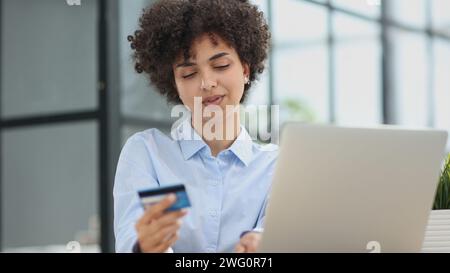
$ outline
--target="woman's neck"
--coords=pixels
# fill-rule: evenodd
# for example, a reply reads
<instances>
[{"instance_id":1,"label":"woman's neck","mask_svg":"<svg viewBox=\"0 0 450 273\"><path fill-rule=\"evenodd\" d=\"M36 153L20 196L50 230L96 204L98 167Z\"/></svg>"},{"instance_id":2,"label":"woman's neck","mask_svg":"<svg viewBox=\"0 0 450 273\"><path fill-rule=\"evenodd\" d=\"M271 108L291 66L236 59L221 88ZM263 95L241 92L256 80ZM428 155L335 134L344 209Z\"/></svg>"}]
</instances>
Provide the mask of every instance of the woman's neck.
<instances>
[{"instance_id":1,"label":"woman's neck","mask_svg":"<svg viewBox=\"0 0 450 273\"><path fill-rule=\"evenodd\" d=\"M211 151L211 156L215 157L222 151L230 147L234 142L240 133L240 119L239 114L234 115L234 123L233 121L233 117L230 117L210 129L208 126L208 121L198 122L192 121L191 124L194 129L202 138L209 147ZM217 125L220 128L216 128Z\"/></svg>"}]
</instances>

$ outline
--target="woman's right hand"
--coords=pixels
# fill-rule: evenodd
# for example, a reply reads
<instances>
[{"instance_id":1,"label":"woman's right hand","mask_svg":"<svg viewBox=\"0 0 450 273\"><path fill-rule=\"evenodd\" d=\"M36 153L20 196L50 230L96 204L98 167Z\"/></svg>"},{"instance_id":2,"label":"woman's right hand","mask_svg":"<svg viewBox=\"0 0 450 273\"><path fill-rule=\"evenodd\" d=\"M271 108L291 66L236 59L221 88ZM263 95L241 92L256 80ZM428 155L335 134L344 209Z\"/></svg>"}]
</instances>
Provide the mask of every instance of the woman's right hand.
<instances>
[{"instance_id":1,"label":"woman's right hand","mask_svg":"<svg viewBox=\"0 0 450 273\"><path fill-rule=\"evenodd\" d=\"M144 214L138 221L135 226L137 233L138 241L141 252L145 253L152 252L156 253L160 252L164 252L176 242L179 236L179 229L181 225L181 218L186 215L187 210L185 209L169 212L164 211L171 206L176 200L175 194L170 194L158 203L145 210Z\"/></svg>"}]
</instances>

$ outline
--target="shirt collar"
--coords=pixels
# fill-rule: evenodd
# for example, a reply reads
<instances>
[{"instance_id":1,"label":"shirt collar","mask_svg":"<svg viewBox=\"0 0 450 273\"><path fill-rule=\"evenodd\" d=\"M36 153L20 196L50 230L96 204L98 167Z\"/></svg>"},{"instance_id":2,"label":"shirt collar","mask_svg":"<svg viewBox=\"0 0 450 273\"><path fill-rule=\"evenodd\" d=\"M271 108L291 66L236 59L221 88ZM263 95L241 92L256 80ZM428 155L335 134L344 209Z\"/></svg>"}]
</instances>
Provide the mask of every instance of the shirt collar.
<instances>
[{"instance_id":1,"label":"shirt collar","mask_svg":"<svg viewBox=\"0 0 450 273\"><path fill-rule=\"evenodd\" d=\"M228 149L229 150L235 154L246 166L248 166L252 158L253 152L252 154L253 141L244 126L240 125L240 133L236 139L233 143Z\"/></svg>"},{"instance_id":2,"label":"shirt collar","mask_svg":"<svg viewBox=\"0 0 450 273\"><path fill-rule=\"evenodd\" d=\"M208 146L207 145L197 132L191 127L191 118L186 118L177 126L172 130L171 134L174 139L178 141L184 158L186 160L188 160L205 147ZM236 139L233 143L227 150L231 151L244 165L248 166L252 158L252 150L253 142L245 127L241 125L240 128L240 133Z\"/></svg>"},{"instance_id":3,"label":"shirt collar","mask_svg":"<svg viewBox=\"0 0 450 273\"><path fill-rule=\"evenodd\" d=\"M173 138L178 141L185 160L189 159L193 156L199 151L207 145L194 129L192 128L191 123L191 119L186 117L179 125L173 129L171 133Z\"/></svg>"}]
</instances>

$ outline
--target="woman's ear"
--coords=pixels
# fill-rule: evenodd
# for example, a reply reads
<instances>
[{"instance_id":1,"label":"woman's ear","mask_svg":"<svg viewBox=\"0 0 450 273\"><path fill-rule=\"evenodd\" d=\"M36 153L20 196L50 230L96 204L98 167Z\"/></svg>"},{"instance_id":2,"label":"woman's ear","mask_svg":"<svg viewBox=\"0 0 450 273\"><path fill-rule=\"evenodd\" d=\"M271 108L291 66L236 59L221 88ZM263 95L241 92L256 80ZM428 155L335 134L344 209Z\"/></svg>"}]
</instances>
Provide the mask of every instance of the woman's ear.
<instances>
[{"instance_id":1,"label":"woman's ear","mask_svg":"<svg viewBox=\"0 0 450 273\"><path fill-rule=\"evenodd\" d=\"M250 76L250 68L248 64L247 63L243 63L243 67L244 77L245 77L249 78Z\"/></svg>"}]
</instances>

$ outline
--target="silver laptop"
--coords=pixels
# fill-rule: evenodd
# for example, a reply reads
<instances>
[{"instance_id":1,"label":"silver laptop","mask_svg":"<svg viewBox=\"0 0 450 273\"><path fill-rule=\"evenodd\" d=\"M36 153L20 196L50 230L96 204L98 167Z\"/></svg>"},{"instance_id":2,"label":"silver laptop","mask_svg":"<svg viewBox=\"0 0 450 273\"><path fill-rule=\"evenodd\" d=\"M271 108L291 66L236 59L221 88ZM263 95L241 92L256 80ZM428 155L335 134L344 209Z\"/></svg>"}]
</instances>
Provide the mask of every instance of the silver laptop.
<instances>
[{"instance_id":1,"label":"silver laptop","mask_svg":"<svg viewBox=\"0 0 450 273\"><path fill-rule=\"evenodd\" d=\"M307 125L296 123L288 123L282 131L280 151L275 172L270 199L266 212L265 227L259 252L420 252L424 237L427 221L433 202L441 166L444 158L447 135L446 131L401 129L394 127L366 128L348 128L320 125Z\"/></svg>"}]
</instances>

